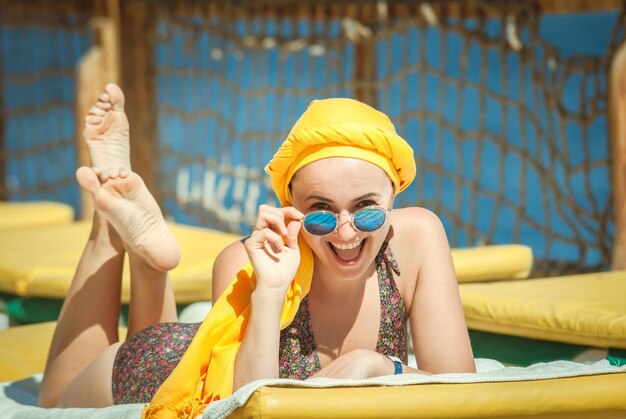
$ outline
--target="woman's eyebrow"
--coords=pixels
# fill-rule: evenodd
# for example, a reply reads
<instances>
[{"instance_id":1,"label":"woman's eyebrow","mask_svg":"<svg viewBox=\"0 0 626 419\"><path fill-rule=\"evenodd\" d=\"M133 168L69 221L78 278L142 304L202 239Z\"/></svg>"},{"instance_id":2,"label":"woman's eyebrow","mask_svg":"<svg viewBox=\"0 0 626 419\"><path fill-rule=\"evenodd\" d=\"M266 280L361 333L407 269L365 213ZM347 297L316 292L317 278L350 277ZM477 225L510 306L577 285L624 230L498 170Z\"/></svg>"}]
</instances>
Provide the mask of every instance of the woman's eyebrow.
<instances>
[{"instance_id":1,"label":"woman's eyebrow","mask_svg":"<svg viewBox=\"0 0 626 419\"><path fill-rule=\"evenodd\" d=\"M381 194L373 192L372 192L365 194L352 200L354 202L356 201L360 201L368 198L375 197L380 198L381 196Z\"/></svg>"},{"instance_id":2,"label":"woman's eyebrow","mask_svg":"<svg viewBox=\"0 0 626 419\"><path fill-rule=\"evenodd\" d=\"M328 203L332 203L334 202L330 199L322 196L316 195L308 195L310 196L306 196L304 200L307 201L312 200L316 200Z\"/></svg>"},{"instance_id":3,"label":"woman's eyebrow","mask_svg":"<svg viewBox=\"0 0 626 419\"><path fill-rule=\"evenodd\" d=\"M317 195L310 195L305 197L305 202L311 200L315 199L316 200L328 203L333 203L334 201L333 200L326 197L321 196ZM380 198L382 196L378 193L374 192L371 192L355 198L350 201L354 202L359 201L369 198L374 197Z\"/></svg>"}]
</instances>

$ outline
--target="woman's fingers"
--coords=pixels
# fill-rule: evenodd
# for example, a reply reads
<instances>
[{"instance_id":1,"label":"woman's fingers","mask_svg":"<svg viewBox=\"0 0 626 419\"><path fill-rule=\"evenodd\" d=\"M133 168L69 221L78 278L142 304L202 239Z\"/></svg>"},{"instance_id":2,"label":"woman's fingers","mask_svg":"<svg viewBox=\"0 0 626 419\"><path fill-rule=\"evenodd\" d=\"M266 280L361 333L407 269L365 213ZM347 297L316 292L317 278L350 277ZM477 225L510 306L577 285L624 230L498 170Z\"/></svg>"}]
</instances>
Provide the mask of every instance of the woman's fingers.
<instances>
[{"instance_id":1,"label":"woman's fingers","mask_svg":"<svg viewBox=\"0 0 626 419\"><path fill-rule=\"evenodd\" d=\"M268 228L266 228L261 230L255 231L245 243L245 245L250 246L254 248L265 248L265 244L269 245L274 253L281 253L283 245L283 241L281 235L280 235Z\"/></svg>"},{"instance_id":2,"label":"woman's fingers","mask_svg":"<svg viewBox=\"0 0 626 419\"><path fill-rule=\"evenodd\" d=\"M284 216L281 210L267 205L260 205L257 220L253 226L253 230L257 231L269 228L282 235L286 235L287 233Z\"/></svg>"},{"instance_id":3,"label":"woman's fingers","mask_svg":"<svg viewBox=\"0 0 626 419\"><path fill-rule=\"evenodd\" d=\"M301 213L294 208L277 208L266 205L261 205L251 235L244 243L249 259L255 271L257 279L257 286L278 289L284 292L295 276L300 262L300 256L298 250L298 235L301 223Z\"/></svg>"},{"instance_id":4,"label":"woman's fingers","mask_svg":"<svg viewBox=\"0 0 626 419\"><path fill-rule=\"evenodd\" d=\"M288 223L287 228L288 233L285 237L285 245L293 250L298 249L298 236L302 223L300 220L293 220Z\"/></svg>"},{"instance_id":5,"label":"woman's fingers","mask_svg":"<svg viewBox=\"0 0 626 419\"><path fill-rule=\"evenodd\" d=\"M341 355L319 371L312 375L312 377L317 377L361 379L387 375L393 374L394 370L394 363L384 355L372 350L366 349L357 349Z\"/></svg>"},{"instance_id":6,"label":"woman's fingers","mask_svg":"<svg viewBox=\"0 0 626 419\"><path fill-rule=\"evenodd\" d=\"M283 245L283 240L281 235L269 228L262 228L260 229L256 229L245 242L246 248L247 246L250 250L259 249L263 249L267 250L266 245L269 245L274 253L281 253Z\"/></svg>"},{"instance_id":7,"label":"woman's fingers","mask_svg":"<svg viewBox=\"0 0 626 419\"><path fill-rule=\"evenodd\" d=\"M281 209L287 218L300 221L304 218L304 214L295 208L293 207L283 207Z\"/></svg>"},{"instance_id":8,"label":"woman's fingers","mask_svg":"<svg viewBox=\"0 0 626 419\"><path fill-rule=\"evenodd\" d=\"M292 207L277 208L266 205L260 205L256 223L252 226L253 231L247 242L256 249L263 248L267 243L275 253L280 253L285 245L292 249L298 249L298 242L297 238L300 230L303 214L298 210Z\"/></svg>"},{"instance_id":9,"label":"woman's fingers","mask_svg":"<svg viewBox=\"0 0 626 419\"><path fill-rule=\"evenodd\" d=\"M253 226L253 230L256 231L261 230L265 228L269 228L283 236L288 236L287 224L293 220L300 220L303 218L303 214L293 207L277 208L266 205L260 205L256 222Z\"/></svg>"}]
</instances>

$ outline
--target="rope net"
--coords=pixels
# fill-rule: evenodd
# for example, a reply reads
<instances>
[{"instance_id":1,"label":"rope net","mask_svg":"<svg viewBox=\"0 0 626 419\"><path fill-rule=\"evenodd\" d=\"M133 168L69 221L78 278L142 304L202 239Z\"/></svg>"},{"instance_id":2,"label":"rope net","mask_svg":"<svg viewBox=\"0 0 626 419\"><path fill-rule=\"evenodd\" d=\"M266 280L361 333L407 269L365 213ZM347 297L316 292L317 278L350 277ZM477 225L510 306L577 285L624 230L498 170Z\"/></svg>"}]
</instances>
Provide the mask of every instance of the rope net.
<instances>
[{"instance_id":1,"label":"rope net","mask_svg":"<svg viewBox=\"0 0 626 419\"><path fill-rule=\"evenodd\" d=\"M518 242L533 247L536 276L608 269L615 232L607 115L607 74L612 57L623 38L623 12L610 13L610 38L597 54L566 55L540 27L547 18L537 2L473 1L418 2L408 1L262 1L250 2L133 0L120 3L121 13L143 5L153 23L145 35L152 44L148 73L142 76L153 89L154 108L141 111L156 113L154 172L157 180L153 186L165 212L176 221L247 234L261 203L277 204L262 168L312 99L336 96L356 97L386 112L415 151L418 169L417 181L396 200L397 206L419 205L433 210L442 218L452 247ZM0 21L3 142L1 159L9 199L52 197L78 205L73 178L75 163L56 163L74 157L73 67L94 40L86 25L89 13L78 1L28 2L42 10L35 16L14 11L28 6L2 0L3 16Z\"/></svg>"},{"instance_id":2,"label":"rope net","mask_svg":"<svg viewBox=\"0 0 626 419\"><path fill-rule=\"evenodd\" d=\"M91 31L87 26L90 11L85 6L85 2L64 0L56 2L36 1L21 3L1 0L0 5L0 128L0 198L10 200L52 200L70 203L78 213L79 195L74 175L76 167L75 142L75 70L78 60L93 43Z\"/></svg>"},{"instance_id":3,"label":"rope net","mask_svg":"<svg viewBox=\"0 0 626 419\"><path fill-rule=\"evenodd\" d=\"M470 3L361 2L285 4L272 2L255 6L185 3L174 6L159 3L155 45L158 110L161 196L167 211L177 219L247 234L261 202L276 204L262 168L311 99L334 96L357 97L387 112L415 151L419 175L414 185L399 197L397 206L418 205L432 209L443 219L452 247L514 242L532 246L536 259L534 276L607 269L614 235L607 114L607 70L612 55L622 37L621 18L616 16L610 44L601 56L562 57L556 48L539 34L540 9L532 2Z\"/></svg>"}]
</instances>

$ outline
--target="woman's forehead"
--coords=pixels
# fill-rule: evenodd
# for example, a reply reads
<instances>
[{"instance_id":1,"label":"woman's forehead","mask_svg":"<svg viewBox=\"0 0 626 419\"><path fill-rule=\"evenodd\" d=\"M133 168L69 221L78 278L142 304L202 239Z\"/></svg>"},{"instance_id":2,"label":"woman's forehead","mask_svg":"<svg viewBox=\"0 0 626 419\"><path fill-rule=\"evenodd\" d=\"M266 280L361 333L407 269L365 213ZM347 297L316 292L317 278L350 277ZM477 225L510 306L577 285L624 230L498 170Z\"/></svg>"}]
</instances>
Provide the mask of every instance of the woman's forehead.
<instances>
[{"instance_id":1,"label":"woman's forehead","mask_svg":"<svg viewBox=\"0 0 626 419\"><path fill-rule=\"evenodd\" d=\"M338 157L324 159L313 162L298 170L292 180L292 193L305 194L307 195L311 193L332 195L336 192L342 195L357 195L370 192L379 193L382 197L387 195L392 191L391 181L385 172L378 166L360 159Z\"/></svg>"}]
</instances>

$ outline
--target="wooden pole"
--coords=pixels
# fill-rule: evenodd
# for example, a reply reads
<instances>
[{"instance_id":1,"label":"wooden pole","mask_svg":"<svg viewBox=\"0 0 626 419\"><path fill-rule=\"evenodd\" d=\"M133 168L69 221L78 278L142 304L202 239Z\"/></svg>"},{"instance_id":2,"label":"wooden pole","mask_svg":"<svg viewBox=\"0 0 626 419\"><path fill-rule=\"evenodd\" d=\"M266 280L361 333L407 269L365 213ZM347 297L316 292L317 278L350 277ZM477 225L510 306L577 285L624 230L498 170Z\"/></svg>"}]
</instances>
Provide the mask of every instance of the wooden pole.
<instances>
[{"instance_id":1,"label":"wooden pole","mask_svg":"<svg viewBox=\"0 0 626 419\"><path fill-rule=\"evenodd\" d=\"M77 135L76 141L77 159L78 166L91 166L86 144L82 137L85 118L90 107L94 104L98 97L103 91L105 85L110 82L120 83L120 48L119 9L116 5L118 0L107 0L105 16L94 17L90 23L95 33L96 43L79 61L77 72L77 93L75 114L77 127L76 131ZM88 219L93 213L93 201L86 192L81 191L81 204L80 219Z\"/></svg>"},{"instance_id":2,"label":"wooden pole","mask_svg":"<svg viewBox=\"0 0 626 419\"><path fill-rule=\"evenodd\" d=\"M155 89L154 60L155 9L155 5L152 1L140 0L126 0L120 4L121 35L124 40L121 50L122 61L122 85L126 98L125 109L129 119L131 140L131 163L135 172L141 175L148 188L154 193L158 200L158 190L155 186L153 164L157 163L156 130L156 107L154 99Z\"/></svg>"},{"instance_id":3,"label":"wooden pole","mask_svg":"<svg viewBox=\"0 0 626 419\"><path fill-rule=\"evenodd\" d=\"M351 4L347 7L346 14L352 21L355 26L353 32L355 36L354 43L355 41L354 74L354 97L359 100L372 106L377 108L376 85L376 48L374 40L373 27L373 13L371 5L363 5Z\"/></svg>"},{"instance_id":4,"label":"wooden pole","mask_svg":"<svg viewBox=\"0 0 626 419\"><path fill-rule=\"evenodd\" d=\"M82 137L82 132L84 128L84 121L88 111L102 90L103 83L106 83L101 70L103 63L103 55L102 48L98 46L94 46L80 59L77 72L76 107L75 113L76 117L76 144L77 166L91 166L91 162L88 154L87 146ZM91 217L93 213L93 200L86 191L81 190L80 199L81 200L79 219L87 219Z\"/></svg>"},{"instance_id":5,"label":"wooden pole","mask_svg":"<svg viewBox=\"0 0 626 419\"><path fill-rule=\"evenodd\" d=\"M612 270L626 269L626 43L623 43L618 49L611 66L609 93L610 98L609 103L610 108L609 117L612 163L613 196L615 212L616 235L612 255Z\"/></svg>"},{"instance_id":6,"label":"wooden pole","mask_svg":"<svg viewBox=\"0 0 626 419\"><path fill-rule=\"evenodd\" d=\"M6 108L3 102L4 95L3 92L3 83L0 83L0 201L6 201L9 197L7 181L7 169L8 153L6 149L6 141L5 137L6 133L5 126L5 116ZM0 69L4 68L2 60L2 54L0 54Z\"/></svg>"}]
</instances>

